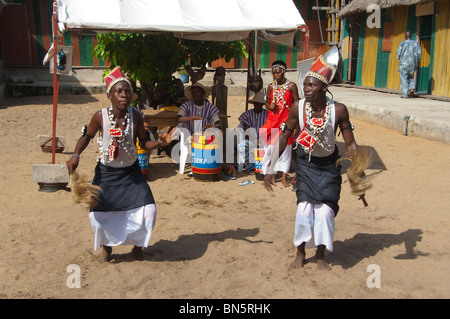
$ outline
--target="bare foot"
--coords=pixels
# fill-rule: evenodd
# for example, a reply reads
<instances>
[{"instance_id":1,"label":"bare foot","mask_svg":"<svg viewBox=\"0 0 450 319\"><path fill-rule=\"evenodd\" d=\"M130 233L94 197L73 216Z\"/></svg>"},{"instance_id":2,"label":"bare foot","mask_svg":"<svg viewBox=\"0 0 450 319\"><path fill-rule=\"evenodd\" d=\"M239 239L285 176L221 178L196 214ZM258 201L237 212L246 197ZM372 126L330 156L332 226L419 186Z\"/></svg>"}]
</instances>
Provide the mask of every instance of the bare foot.
<instances>
[{"instance_id":1,"label":"bare foot","mask_svg":"<svg viewBox=\"0 0 450 319\"><path fill-rule=\"evenodd\" d=\"M297 255L294 261L294 262L291 263L290 268L294 268L294 269L298 268L302 268L304 266L305 262L306 252L305 254L304 244L303 244L299 246L297 250Z\"/></svg>"},{"instance_id":2,"label":"bare foot","mask_svg":"<svg viewBox=\"0 0 450 319\"><path fill-rule=\"evenodd\" d=\"M101 252L98 258L98 259L100 262L104 262L108 261L108 260L111 255L112 251L112 247L106 246L101 246Z\"/></svg>"},{"instance_id":3,"label":"bare foot","mask_svg":"<svg viewBox=\"0 0 450 319\"><path fill-rule=\"evenodd\" d=\"M298 268L302 268L304 266L305 256L303 256L297 255L294 261L290 264L290 268L296 269Z\"/></svg>"},{"instance_id":4,"label":"bare foot","mask_svg":"<svg viewBox=\"0 0 450 319\"><path fill-rule=\"evenodd\" d=\"M282 173L282 178L281 182L284 187L290 187L290 183L287 180L287 175L286 173Z\"/></svg>"},{"instance_id":5,"label":"bare foot","mask_svg":"<svg viewBox=\"0 0 450 319\"><path fill-rule=\"evenodd\" d=\"M134 246L134 248L132 250L132 254L135 259L140 261L144 260L143 249L142 247Z\"/></svg>"},{"instance_id":6,"label":"bare foot","mask_svg":"<svg viewBox=\"0 0 450 319\"><path fill-rule=\"evenodd\" d=\"M323 259L316 259L317 269L320 270L330 271L332 269L330 265Z\"/></svg>"},{"instance_id":7,"label":"bare foot","mask_svg":"<svg viewBox=\"0 0 450 319\"><path fill-rule=\"evenodd\" d=\"M325 245L319 245L316 252L316 262L318 270L326 270L330 271L332 269L329 265L325 260L324 255L325 257Z\"/></svg>"}]
</instances>

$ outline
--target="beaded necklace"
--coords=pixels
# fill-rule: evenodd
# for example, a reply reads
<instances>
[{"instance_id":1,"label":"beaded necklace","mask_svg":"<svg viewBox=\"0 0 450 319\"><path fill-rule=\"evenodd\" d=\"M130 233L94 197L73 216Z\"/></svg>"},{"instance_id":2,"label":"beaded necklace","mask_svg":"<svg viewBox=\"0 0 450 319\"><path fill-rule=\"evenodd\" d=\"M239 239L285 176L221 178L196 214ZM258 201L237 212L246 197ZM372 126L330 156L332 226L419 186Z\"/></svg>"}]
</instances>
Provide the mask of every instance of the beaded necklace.
<instances>
[{"instance_id":1,"label":"beaded necklace","mask_svg":"<svg viewBox=\"0 0 450 319\"><path fill-rule=\"evenodd\" d=\"M331 116L331 104L329 99L327 98L325 111L322 118L313 118L313 111L310 102L306 102L305 109L305 127L299 135L296 140L309 155L309 160L311 160L311 155L317 142L322 145L322 148L326 146L320 141L320 136L328 124L330 120ZM306 127L307 123L309 127L309 131Z\"/></svg>"},{"instance_id":2,"label":"beaded necklace","mask_svg":"<svg viewBox=\"0 0 450 319\"><path fill-rule=\"evenodd\" d=\"M105 149L102 148L102 141L99 137L99 145L102 150L99 158L102 156L110 161L112 161L118 157L119 153L119 147L123 149L128 157L132 159L136 156L136 152L134 147L130 143L126 137L130 131L131 123L130 119L131 117L131 108L129 108L125 116L126 125L124 130L118 127L118 125L115 120L114 115L112 112L112 107L107 108L107 109L110 126L108 133L111 137L111 141L108 147Z\"/></svg>"},{"instance_id":3,"label":"beaded necklace","mask_svg":"<svg viewBox=\"0 0 450 319\"><path fill-rule=\"evenodd\" d=\"M289 107L286 101L285 100L285 93L288 89L289 84L289 80L286 80L285 83L279 85L276 80L273 83L273 89L272 87L273 93L273 100L278 108L278 109L282 109L286 107ZM273 113L278 113L278 110L275 112Z\"/></svg>"},{"instance_id":4,"label":"beaded necklace","mask_svg":"<svg viewBox=\"0 0 450 319\"><path fill-rule=\"evenodd\" d=\"M305 111L306 115L306 123L309 124L310 129L315 136L320 137L320 135L324 130L330 119L331 111L330 102L328 98L326 102L326 107L324 113L323 118L315 118L311 115L313 115L313 112L310 101L306 103Z\"/></svg>"}]
</instances>

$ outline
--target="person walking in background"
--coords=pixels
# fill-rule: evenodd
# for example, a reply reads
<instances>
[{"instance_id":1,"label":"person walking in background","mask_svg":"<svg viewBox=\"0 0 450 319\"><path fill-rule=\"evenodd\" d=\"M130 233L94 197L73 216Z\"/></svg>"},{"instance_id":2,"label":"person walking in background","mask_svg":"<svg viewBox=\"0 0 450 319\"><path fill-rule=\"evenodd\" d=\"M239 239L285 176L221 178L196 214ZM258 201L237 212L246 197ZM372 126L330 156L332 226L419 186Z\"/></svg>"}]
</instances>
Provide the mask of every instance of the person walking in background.
<instances>
[{"instance_id":1,"label":"person walking in background","mask_svg":"<svg viewBox=\"0 0 450 319\"><path fill-rule=\"evenodd\" d=\"M413 97L414 95L416 85L414 77L414 73L418 68L418 62L421 57L422 51L420 45L417 41L411 39L411 32L406 30L405 35L405 40L401 42L397 50L397 60L400 60L399 65L399 71L400 75L402 99L403 98Z\"/></svg>"}]
</instances>

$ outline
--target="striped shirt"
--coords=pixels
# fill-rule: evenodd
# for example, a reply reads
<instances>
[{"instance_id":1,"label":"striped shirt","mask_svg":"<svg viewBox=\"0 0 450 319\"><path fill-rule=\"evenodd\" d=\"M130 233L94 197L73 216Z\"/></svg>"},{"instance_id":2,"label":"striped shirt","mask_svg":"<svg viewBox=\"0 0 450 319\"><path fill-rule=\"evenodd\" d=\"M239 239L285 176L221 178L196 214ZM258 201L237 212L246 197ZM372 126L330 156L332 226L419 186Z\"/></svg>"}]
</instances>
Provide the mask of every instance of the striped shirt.
<instances>
[{"instance_id":1,"label":"striped shirt","mask_svg":"<svg viewBox=\"0 0 450 319\"><path fill-rule=\"evenodd\" d=\"M178 115L185 117L201 116L203 118L202 123L202 131L208 123L214 125L215 122L220 121L219 112L217 107L206 100L204 102L203 106L201 107L196 106L193 100L190 100L181 105L179 110ZM183 127L187 128L191 134L196 133L194 128L197 121L189 121L182 123Z\"/></svg>"},{"instance_id":2,"label":"striped shirt","mask_svg":"<svg viewBox=\"0 0 450 319\"><path fill-rule=\"evenodd\" d=\"M259 138L259 129L265 124L268 112L265 108L259 113L254 112L254 109L251 109L247 111L243 113L242 113L238 119L241 124L244 125L244 124L255 129L257 133L257 137Z\"/></svg>"}]
</instances>

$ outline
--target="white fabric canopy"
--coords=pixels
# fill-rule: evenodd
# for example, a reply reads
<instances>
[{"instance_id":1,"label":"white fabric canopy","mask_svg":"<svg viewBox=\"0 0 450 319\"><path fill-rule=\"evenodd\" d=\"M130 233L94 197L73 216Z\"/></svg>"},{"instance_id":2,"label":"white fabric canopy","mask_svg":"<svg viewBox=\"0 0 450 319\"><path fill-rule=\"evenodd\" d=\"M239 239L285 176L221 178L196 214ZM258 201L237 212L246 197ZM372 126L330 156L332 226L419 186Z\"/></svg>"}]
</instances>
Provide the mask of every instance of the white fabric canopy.
<instances>
[{"instance_id":1,"label":"white fabric canopy","mask_svg":"<svg viewBox=\"0 0 450 319\"><path fill-rule=\"evenodd\" d=\"M174 33L176 37L198 40L221 41L233 41L247 38L250 31L260 30L283 31L293 30L305 25L304 21L292 0L152 0L58 0L58 22L69 29L85 29L102 32L147 33L168 31Z\"/></svg>"}]
</instances>

